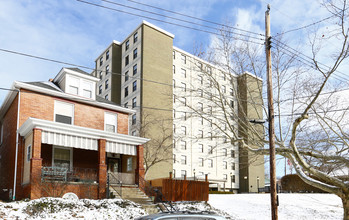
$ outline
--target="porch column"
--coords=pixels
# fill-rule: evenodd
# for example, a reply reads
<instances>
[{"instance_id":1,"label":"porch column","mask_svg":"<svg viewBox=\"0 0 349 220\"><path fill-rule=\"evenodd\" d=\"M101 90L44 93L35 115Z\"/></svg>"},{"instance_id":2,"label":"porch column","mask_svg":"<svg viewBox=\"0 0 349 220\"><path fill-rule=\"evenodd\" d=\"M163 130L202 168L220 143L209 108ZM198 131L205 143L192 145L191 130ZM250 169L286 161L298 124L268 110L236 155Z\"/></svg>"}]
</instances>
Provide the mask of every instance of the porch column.
<instances>
[{"instance_id":1,"label":"porch column","mask_svg":"<svg viewBox=\"0 0 349 220\"><path fill-rule=\"evenodd\" d=\"M142 185L142 183L145 177L144 160L144 149L143 145L138 145L137 148L137 161L135 173L135 184L137 184L140 188Z\"/></svg>"},{"instance_id":2,"label":"porch column","mask_svg":"<svg viewBox=\"0 0 349 220\"><path fill-rule=\"evenodd\" d=\"M32 199L36 199L41 197L41 172L42 166L41 149L41 145L42 131L43 130L34 128L33 130L32 151L32 156L30 162L30 184L31 182L30 189L30 198Z\"/></svg>"},{"instance_id":3,"label":"porch column","mask_svg":"<svg viewBox=\"0 0 349 220\"><path fill-rule=\"evenodd\" d=\"M98 199L102 199L106 198L106 192L107 174L106 155L106 140L104 139L99 139L98 142L98 161L99 165L98 172Z\"/></svg>"}]
</instances>

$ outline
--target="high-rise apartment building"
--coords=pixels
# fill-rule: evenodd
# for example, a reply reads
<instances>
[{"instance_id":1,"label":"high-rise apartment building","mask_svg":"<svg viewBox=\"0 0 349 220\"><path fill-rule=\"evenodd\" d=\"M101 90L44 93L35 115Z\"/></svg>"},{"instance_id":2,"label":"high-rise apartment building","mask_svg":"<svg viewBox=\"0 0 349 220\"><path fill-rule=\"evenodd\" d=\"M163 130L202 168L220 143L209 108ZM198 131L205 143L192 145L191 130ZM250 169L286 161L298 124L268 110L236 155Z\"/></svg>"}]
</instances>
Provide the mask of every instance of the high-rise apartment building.
<instances>
[{"instance_id":1,"label":"high-rise apartment building","mask_svg":"<svg viewBox=\"0 0 349 220\"><path fill-rule=\"evenodd\" d=\"M247 100L249 95L246 89L260 86L261 80L247 73L240 76L228 74L221 69L193 55L173 46L174 35L144 21L122 42L113 41L109 47L96 59L96 69L92 74L100 78L97 88L98 94L105 98L123 106L134 109L138 112L130 119L130 134L144 136L151 139L145 147L145 156L147 173L145 178L152 179L167 177L171 171L174 177L182 177L204 179L207 173L212 188L239 190L243 192L257 192L257 186L264 187L264 174L263 155L249 163L249 154L240 155L239 144L232 143L228 135L221 131L229 132L227 126L231 126L239 133L239 123L231 116L228 124L222 122L223 118L214 100L217 96L224 97L224 106L235 115L242 109L251 117L262 117L262 106L257 110L246 102L241 109L241 102L237 101L236 95L245 89L245 95ZM212 83L220 83L219 95ZM261 97L261 93L256 92L254 96ZM242 136L248 141L248 134ZM241 162L247 163L241 167Z\"/></svg>"}]
</instances>

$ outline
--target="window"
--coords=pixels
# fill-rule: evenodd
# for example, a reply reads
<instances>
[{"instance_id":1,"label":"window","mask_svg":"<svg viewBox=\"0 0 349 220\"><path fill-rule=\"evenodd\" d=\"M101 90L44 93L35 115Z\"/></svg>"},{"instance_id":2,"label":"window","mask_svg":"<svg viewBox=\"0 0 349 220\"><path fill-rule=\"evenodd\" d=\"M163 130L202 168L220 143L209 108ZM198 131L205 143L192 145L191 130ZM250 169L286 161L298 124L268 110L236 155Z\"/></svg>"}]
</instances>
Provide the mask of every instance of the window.
<instances>
[{"instance_id":1,"label":"window","mask_svg":"<svg viewBox=\"0 0 349 220\"><path fill-rule=\"evenodd\" d=\"M129 63L129 56L126 56L125 59L125 65L126 67Z\"/></svg>"},{"instance_id":2,"label":"window","mask_svg":"<svg viewBox=\"0 0 349 220\"><path fill-rule=\"evenodd\" d=\"M173 169L173 178L175 178L176 174L175 176L176 172L175 171L177 170Z\"/></svg>"},{"instance_id":3,"label":"window","mask_svg":"<svg viewBox=\"0 0 349 220\"><path fill-rule=\"evenodd\" d=\"M176 95L173 95L173 103L176 103Z\"/></svg>"},{"instance_id":4,"label":"window","mask_svg":"<svg viewBox=\"0 0 349 220\"><path fill-rule=\"evenodd\" d=\"M103 77L103 73L104 72L100 71L99 76L100 79L104 78Z\"/></svg>"},{"instance_id":5,"label":"window","mask_svg":"<svg viewBox=\"0 0 349 220\"><path fill-rule=\"evenodd\" d=\"M133 75L137 74L137 65L136 63L133 67Z\"/></svg>"},{"instance_id":6,"label":"window","mask_svg":"<svg viewBox=\"0 0 349 220\"><path fill-rule=\"evenodd\" d=\"M198 89L198 93L199 97L203 97L203 90L202 89Z\"/></svg>"},{"instance_id":7,"label":"window","mask_svg":"<svg viewBox=\"0 0 349 220\"><path fill-rule=\"evenodd\" d=\"M173 154L173 163L176 163L176 156L177 155Z\"/></svg>"},{"instance_id":8,"label":"window","mask_svg":"<svg viewBox=\"0 0 349 220\"><path fill-rule=\"evenodd\" d=\"M176 133L176 126L177 125L173 124L173 133Z\"/></svg>"},{"instance_id":9,"label":"window","mask_svg":"<svg viewBox=\"0 0 349 220\"><path fill-rule=\"evenodd\" d=\"M227 169L227 162L225 161L223 161L223 169Z\"/></svg>"},{"instance_id":10,"label":"window","mask_svg":"<svg viewBox=\"0 0 349 220\"><path fill-rule=\"evenodd\" d=\"M186 135L186 127L184 126L181 127L182 133L184 135Z\"/></svg>"},{"instance_id":11,"label":"window","mask_svg":"<svg viewBox=\"0 0 349 220\"><path fill-rule=\"evenodd\" d=\"M173 51L173 59L175 59L176 55L175 51Z\"/></svg>"},{"instance_id":12,"label":"window","mask_svg":"<svg viewBox=\"0 0 349 220\"><path fill-rule=\"evenodd\" d=\"M187 120L187 112L182 113L184 114L184 120Z\"/></svg>"},{"instance_id":13,"label":"window","mask_svg":"<svg viewBox=\"0 0 349 220\"><path fill-rule=\"evenodd\" d=\"M211 106L207 107L209 108L209 114L212 115L213 113L213 107Z\"/></svg>"},{"instance_id":14,"label":"window","mask_svg":"<svg viewBox=\"0 0 349 220\"><path fill-rule=\"evenodd\" d=\"M234 170L235 170L235 163L233 161L231 164L231 169Z\"/></svg>"},{"instance_id":15,"label":"window","mask_svg":"<svg viewBox=\"0 0 349 220\"><path fill-rule=\"evenodd\" d=\"M124 97L127 97L128 95L128 87L125 87L124 90Z\"/></svg>"},{"instance_id":16,"label":"window","mask_svg":"<svg viewBox=\"0 0 349 220\"><path fill-rule=\"evenodd\" d=\"M223 156L228 156L228 150L225 148L223 148Z\"/></svg>"},{"instance_id":17,"label":"window","mask_svg":"<svg viewBox=\"0 0 349 220\"><path fill-rule=\"evenodd\" d=\"M203 130L199 130L199 137L202 138L203 138Z\"/></svg>"},{"instance_id":18,"label":"window","mask_svg":"<svg viewBox=\"0 0 349 220\"><path fill-rule=\"evenodd\" d=\"M181 176L182 178L186 177L187 173L186 170L181 170Z\"/></svg>"},{"instance_id":19,"label":"window","mask_svg":"<svg viewBox=\"0 0 349 220\"><path fill-rule=\"evenodd\" d=\"M200 83L202 86L203 84L203 78L200 74L198 77L199 84Z\"/></svg>"},{"instance_id":20,"label":"window","mask_svg":"<svg viewBox=\"0 0 349 220\"><path fill-rule=\"evenodd\" d=\"M78 95L78 87L71 85L69 85L69 93L74 95Z\"/></svg>"},{"instance_id":21,"label":"window","mask_svg":"<svg viewBox=\"0 0 349 220\"><path fill-rule=\"evenodd\" d=\"M212 159L208 159L208 167L212 168L213 166L213 160Z\"/></svg>"},{"instance_id":22,"label":"window","mask_svg":"<svg viewBox=\"0 0 349 220\"><path fill-rule=\"evenodd\" d=\"M230 94L232 97L234 93L233 90L234 89L230 89Z\"/></svg>"},{"instance_id":23,"label":"window","mask_svg":"<svg viewBox=\"0 0 349 220\"><path fill-rule=\"evenodd\" d=\"M138 40L138 32L137 32L133 35L134 41L135 44Z\"/></svg>"},{"instance_id":24,"label":"window","mask_svg":"<svg viewBox=\"0 0 349 220\"><path fill-rule=\"evenodd\" d=\"M176 69L174 64L173 66L173 74L177 73L176 72Z\"/></svg>"},{"instance_id":25,"label":"window","mask_svg":"<svg viewBox=\"0 0 349 220\"><path fill-rule=\"evenodd\" d=\"M182 165L186 165L187 163L187 157L185 155L181 155L181 163Z\"/></svg>"},{"instance_id":26,"label":"window","mask_svg":"<svg viewBox=\"0 0 349 220\"><path fill-rule=\"evenodd\" d=\"M132 131L131 135L134 136L136 136L136 130Z\"/></svg>"},{"instance_id":27,"label":"window","mask_svg":"<svg viewBox=\"0 0 349 220\"><path fill-rule=\"evenodd\" d=\"M186 98L182 98L182 100L181 100L184 105L186 106L187 105L186 102Z\"/></svg>"},{"instance_id":28,"label":"window","mask_svg":"<svg viewBox=\"0 0 349 220\"><path fill-rule=\"evenodd\" d=\"M201 122L200 120L202 126L204 123L204 121L203 117L200 118Z\"/></svg>"},{"instance_id":29,"label":"window","mask_svg":"<svg viewBox=\"0 0 349 220\"><path fill-rule=\"evenodd\" d=\"M199 152L202 153L204 152L204 149L203 144L199 144Z\"/></svg>"},{"instance_id":30,"label":"window","mask_svg":"<svg viewBox=\"0 0 349 220\"><path fill-rule=\"evenodd\" d=\"M223 177L224 180L227 180L227 174L224 174Z\"/></svg>"},{"instance_id":31,"label":"window","mask_svg":"<svg viewBox=\"0 0 349 220\"><path fill-rule=\"evenodd\" d=\"M136 114L133 114L132 117L132 125L135 125L136 123Z\"/></svg>"},{"instance_id":32,"label":"window","mask_svg":"<svg viewBox=\"0 0 349 220\"><path fill-rule=\"evenodd\" d=\"M208 154L213 154L213 147L212 146L208 146Z\"/></svg>"},{"instance_id":33,"label":"window","mask_svg":"<svg viewBox=\"0 0 349 220\"><path fill-rule=\"evenodd\" d=\"M109 81L108 78L105 82L105 89L108 89L109 85Z\"/></svg>"},{"instance_id":34,"label":"window","mask_svg":"<svg viewBox=\"0 0 349 220\"><path fill-rule=\"evenodd\" d=\"M234 108L234 101L232 100L230 100L230 107L233 108Z\"/></svg>"},{"instance_id":35,"label":"window","mask_svg":"<svg viewBox=\"0 0 349 220\"><path fill-rule=\"evenodd\" d=\"M110 99L109 98L109 94L106 94L105 97L106 100Z\"/></svg>"},{"instance_id":36,"label":"window","mask_svg":"<svg viewBox=\"0 0 349 220\"><path fill-rule=\"evenodd\" d=\"M202 112L203 112L203 103L200 103L199 101L198 106L198 110Z\"/></svg>"},{"instance_id":37,"label":"window","mask_svg":"<svg viewBox=\"0 0 349 220\"><path fill-rule=\"evenodd\" d=\"M212 74L212 68L211 67L207 67L207 70L208 74Z\"/></svg>"},{"instance_id":38,"label":"window","mask_svg":"<svg viewBox=\"0 0 349 220\"><path fill-rule=\"evenodd\" d=\"M112 113L105 112L104 122L105 124L105 131L110 132L116 133L117 131L117 115Z\"/></svg>"},{"instance_id":39,"label":"window","mask_svg":"<svg viewBox=\"0 0 349 220\"><path fill-rule=\"evenodd\" d=\"M92 98L92 85L93 87L92 83L86 82L82 82L82 96L88 98Z\"/></svg>"},{"instance_id":40,"label":"window","mask_svg":"<svg viewBox=\"0 0 349 220\"><path fill-rule=\"evenodd\" d=\"M213 139L212 132L208 132L208 136L210 139L211 141Z\"/></svg>"},{"instance_id":41,"label":"window","mask_svg":"<svg viewBox=\"0 0 349 220\"><path fill-rule=\"evenodd\" d=\"M105 69L106 75L110 74L109 73L109 71L110 69L108 64Z\"/></svg>"},{"instance_id":42,"label":"window","mask_svg":"<svg viewBox=\"0 0 349 220\"><path fill-rule=\"evenodd\" d=\"M99 94L103 93L102 92L102 85L99 85Z\"/></svg>"},{"instance_id":43,"label":"window","mask_svg":"<svg viewBox=\"0 0 349 220\"><path fill-rule=\"evenodd\" d=\"M234 158L235 158L235 151L233 150L231 150L231 157Z\"/></svg>"},{"instance_id":44,"label":"window","mask_svg":"<svg viewBox=\"0 0 349 220\"><path fill-rule=\"evenodd\" d=\"M127 169L128 173L130 171L132 171L132 157L128 157L130 158L127 158Z\"/></svg>"},{"instance_id":45,"label":"window","mask_svg":"<svg viewBox=\"0 0 349 220\"><path fill-rule=\"evenodd\" d=\"M72 168L72 148L53 147L53 166L65 168L70 170L70 168Z\"/></svg>"},{"instance_id":46,"label":"window","mask_svg":"<svg viewBox=\"0 0 349 220\"><path fill-rule=\"evenodd\" d=\"M235 183L235 175L233 175L232 178L231 182L234 183Z\"/></svg>"},{"instance_id":47,"label":"window","mask_svg":"<svg viewBox=\"0 0 349 220\"><path fill-rule=\"evenodd\" d=\"M30 162L31 156L31 146L30 144L27 148L27 161Z\"/></svg>"},{"instance_id":48,"label":"window","mask_svg":"<svg viewBox=\"0 0 349 220\"><path fill-rule=\"evenodd\" d=\"M181 141L181 148L182 150L186 150L187 146L186 145L186 141Z\"/></svg>"},{"instance_id":49,"label":"window","mask_svg":"<svg viewBox=\"0 0 349 220\"><path fill-rule=\"evenodd\" d=\"M104 65L103 64L103 57L104 56L100 57L100 66Z\"/></svg>"},{"instance_id":50,"label":"window","mask_svg":"<svg viewBox=\"0 0 349 220\"><path fill-rule=\"evenodd\" d=\"M181 90L184 92L186 92L186 84L182 82L181 85Z\"/></svg>"},{"instance_id":51,"label":"window","mask_svg":"<svg viewBox=\"0 0 349 220\"><path fill-rule=\"evenodd\" d=\"M177 111L173 110L173 118L176 118L176 112Z\"/></svg>"},{"instance_id":52,"label":"window","mask_svg":"<svg viewBox=\"0 0 349 220\"><path fill-rule=\"evenodd\" d=\"M135 50L134 48L133 55L133 59L136 59L138 54L138 52L137 47Z\"/></svg>"},{"instance_id":53,"label":"window","mask_svg":"<svg viewBox=\"0 0 349 220\"><path fill-rule=\"evenodd\" d=\"M127 51L128 50L130 45L129 40L127 40L125 44L125 51Z\"/></svg>"},{"instance_id":54,"label":"window","mask_svg":"<svg viewBox=\"0 0 349 220\"><path fill-rule=\"evenodd\" d=\"M57 101L55 101L54 112L55 110L55 122L58 122L68 124L73 124L74 109L74 105L73 104Z\"/></svg>"},{"instance_id":55,"label":"window","mask_svg":"<svg viewBox=\"0 0 349 220\"><path fill-rule=\"evenodd\" d=\"M129 77L129 72L127 72L129 71L125 72L125 82L128 81Z\"/></svg>"},{"instance_id":56,"label":"window","mask_svg":"<svg viewBox=\"0 0 349 220\"><path fill-rule=\"evenodd\" d=\"M226 93L226 88L223 84L222 88L222 92L225 93Z\"/></svg>"},{"instance_id":57,"label":"window","mask_svg":"<svg viewBox=\"0 0 349 220\"><path fill-rule=\"evenodd\" d=\"M186 70L185 69L181 69L181 71L182 77L186 78Z\"/></svg>"},{"instance_id":58,"label":"window","mask_svg":"<svg viewBox=\"0 0 349 220\"><path fill-rule=\"evenodd\" d=\"M181 56L182 63L185 64L186 64L186 57L183 53Z\"/></svg>"},{"instance_id":59,"label":"window","mask_svg":"<svg viewBox=\"0 0 349 220\"><path fill-rule=\"evenodd\" d=\"M106 53L106 60L110 59L109 58L109 49Z\"/></svg>"},{"instance_id":60,"label":"window","mask_svg":"<svg viewBox=\"0 0 349 220\"><path fill-rule=\"evenodd\" d=\"M133 92L137 90L137 81L134 81L133 84Z\"/></svg>"},{"instance_id":61,"label":"window","mask_svg":"<svg viewBox=\"0 0 349 220\"><path fill-rule=\"evenodd\" d=\"M175 78L174 80L173 78L173 88L176 88Z\"/></svg>"},{"instance_id":62,"label":"window","mask_svg":"<svg viewBox=\"0 0 349 220\"><path fill-rule=\"evenodd\" d=\"M132 108L135 108L137 105L137 98L136 97L132 99Z\"/></svg>"},{"instance_id":63,"label":"window","mask_svg":"<svg viewBox=\"0 0 349 220\"><path fill-rule=\"evenodd\" d=\"M204 158L199 158L199 167L203 167L204 165Z\"/></svg>"},{"instance_id":64,"label":"window","mask_svg":"<svg viewBox=\"0 0 349 220\"><path fill-rule=\"evenodd\" d=\"M127 101L124 105L125 108L128 108L128 103Z\"/></svg>"}]
</instances>

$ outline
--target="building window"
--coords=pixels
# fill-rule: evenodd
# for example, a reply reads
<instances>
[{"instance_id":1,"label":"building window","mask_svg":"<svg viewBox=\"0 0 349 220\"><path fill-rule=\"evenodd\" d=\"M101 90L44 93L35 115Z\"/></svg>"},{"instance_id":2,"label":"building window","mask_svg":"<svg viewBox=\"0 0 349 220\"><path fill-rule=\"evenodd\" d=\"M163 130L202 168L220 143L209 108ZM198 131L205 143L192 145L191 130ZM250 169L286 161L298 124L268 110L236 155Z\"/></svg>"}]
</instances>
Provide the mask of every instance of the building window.
<instances>
[{"instance_id":1,"label":"building window","mask_svg":"<svg viewBox=\"0 0 349 220\"><path fill-rule=\"evenodd\" d=\"M126 67L129 63L129 56L126 56L125 59L125 65Z\"/></svg>"},{"instance_id":2,"label":"building window","mask_svg":"<svg viewBox=\"0 0 349 220\"><path fill-rule=\"evenodd\" d=\"M135 125L136 123L136 114L133 114L132 117L132 125Z\"/></svg>"},{"instance_id":3,"label":"building window","mask_svg":"<svg viewBox=\"0 0 349 220\"><path fill-rule=\"evenodd\" d=\"M132 131L131 135L134 136L136 136L136 130Z\"/></svg>"},{"instance_id":4,"label":"building window","mask_svg":"<svg viewBox=\"0 0 349 220\"><path fill-rule=\"evenodd\" d=\"M203 78L200 74L198 77L198 79L200 84L203 85Z\"/></svg>"},{"instance_id":5,"label":"building window","mask_svg":"<svg viewBox=\"0 0 349 220\"><path fill-rule=\"evenodd\" d=\"M127 72L129 71L125 72L125 82L128 81L129 77L129 72Z\"/></svg>"},{"instance_id":6,"label":"building window","mask_svg":"<svg viewBox=\"0 0 349 220\"><path fill-rule=\"evenodd\" d=\"M184 135L186 135L187 131L186 133L186 127L184 126L181 127L182 133Z\"/></svg>"},{"instance_id":7,"label":"building window","mask_svg":"<svg viewBox=\"0 0 349 220\"><path fill-rule=\"evenodd\" d=\"M105 97L106 100L109 100L109 94L106 94Z\"/></svg>"},{"instance_id":8,"label":"building window","mask_svg":"<svg viewBox=\"0 0 349 220\"><path fill-rule=\"evenodd\" d=\"M185 64L186 64L186 57L183 53L181 56L182 63Z\"/></svg>"},{"instance_id":9,"label":"building window","mask_svg":"<svg viewBox=\"0 0 349 220\"><path fill-rule=\"evenodd\" d=\"M204 121L203 117L200 118L201 122L200 120L202 126L204 123Z\"/></svg>"},{"instance_id":10,"label":"building window","mask_svg":"<svg viewBox=\"0 0 349 220\"><path fill-rule=\"evenodd\" d=\"M117 131L117 114L109 113L105 112L104 122L105 124L105 131L110 132L116 133Z\"/></svg>"},{"instance_id":11,"label":"building window","mask_svg":"<svg viewBox=\"0 0 349 220\"><path fill-rule=\"evenodd\" d=\"M109 73L109 71L110 69L108 64L105 69L106 73L107 76Z\"/></svg>"},{"instance_id":12,"label":"building window","mask_svg":"<svg viewBox=\"0 0 349 220\"><path fill-rule=\"evenodd\" d=\"M124 97L127 97L128 95L128 87L125 87L124 90Z\"/></svg>"},{"instance_id":13,"label":"building window","mask_svg":"<svg viewBox=\"0 0 349 220\"><path fill-rule=\"evenodd\" d=\"M181 69L181 73L183 78L186 78L186 70L185 69Z\"/></svg>"},{"instance_id":14,"label":"building window","mask_svg":"<svg viewBox=\"0 0 349 220\"><path fill-rule=\"evenodd\" d=\"M176 156L177 155L173 154L173 163L176 163Z\"/></svg>"},{"instance_id":15,"label":"building window","mask_svg":"<svg viewBox=\"0 0 349 220\"><path fill-rule=\"evenodd\" d=\"M182 103L185 105L183 106L187 106L186 99L187 98L182 98Z\"/></svg>"},{"instance_id":16,"label":"building window","mask_svg":"<svg viewBox=\"0 0 349 220\"><path fill-rule=\"evenodd\" d=\"M173 78L173 88L176 88L175 78L174 80Z\"/></svg>"},{"instance_id":17,"label":"building window","mask_svg":"<svg viewBox=\"0 0 349 220\"><path fill-rule=\"evenodd\" d=\"M69 85L69 93L74 95L78 95L78 87L71 85Z\"/></svg>"},{"instance_id":18,"label":"building window","mask_svg":"<svg viewBox=\"0 0 349 220\"><path fill-rule=\"evenodd\" d=\"M129 40L127 40L125 44L125 51L127 51L128 50L130 45Z\"/></svg>"},{"instance_id":19,"label":"building window","mask_svg":"<svg viewBox=\"0 0 349 220\"><path fill-rule=\"evenodd\" d=\"M186 170L181 170L181 178L183 178L187 176L187 174Z\"/></svg>"},{"instance_id":20,"label":"building window","mask_svg":"<svg viewBox=\"0 0 349 220\"><path fill-rule=\"evenodd\" d=\"M181 84L181 88L183 92L186 92L186 84L182 82Z\"/></svg>"},{"instance_id":21,"label":"building window","mask_svg":"<svg viewBox=\"0 0 349 220\"><path fill-rule=\"evenodd\" d=\"M133 92L137 90L137 81L134 81L133 84Z\"/></svg>"},{"instance_id":22,"label":"building window","mask_svg":"<svg viewBox=\"0 0 349 220\"><path fill-rule=\"evenodd\" d=\"M202 89L198 89L198 93L199 97L203 97L203 90Z\"/></svg>"},{"instance_id":23,"label":"building window","mask_svg":"<svg viewBox=\"0 0 349 220\"><path fill-rule=\"evenodd\" d=\"M173 74L177 73L176 72L176 69L174 64L173 66Z\"/></svg>"},{"instance_id":24,"label":"building window","mask_svg":"<svg viewBox=\"0 0 349 220\"><path fill-rule=\"evenodd\" d=\"M212 159L208 159L208 167L212 168L213 166L213 160Z\"/></svg>"},{"instance_id":25,"label":"building window","mask_svg":"<svg viewBox=\"0 0 349 220\"><path fill-rule=\"evenodd\" d=\"M134 48L133 55L133 59L136 59L138 54L138 52L137 47L135 50Z\"/></svg>"},{"instance_id":26,"label":"building window","mask_svg":"<svg viewBox=\"0 0 349 220\"><path fill-rule=\"evenodd\" d=\"M210 74L211 76L212 72L212 68L211 67L207 67L207 71L209 75Z\"/></svg>"},{"instance_id":27,"label":"building window","mask_svg":"<svg viewBox=\"0 0 349 220\"><path fill-rule=\"evenodd\" d=\"M233 96L234 94L233 89L230 89L230 95Z\"/></svg>"},{"instance_id":28,"label":"building window","mask_svg":"<svg viewBox=\"0 0 349 220\"><path fill-rule=\"evenodd\" d=\"M202 153L204 152L204 149L203 144L199 144L199 152Z\"/></svg>"},{"instance_id":29,"label":"building window","mask_svg":"<svg viewBox=\"0 0 349 220\"><path fill-rule=\"evenodd\" d=\"M132 99L132 108L135 108L137 105L137 101L136 97Z\"/></svg>"},{"instance_id":30,"label":"building window","mask_svg":"<svg viewBox=\"0 0 349 220\"><path fill-rule=\"evenodd\" d=\"M99 78L102 79L103 77L103 72L101 70L99 73Z\"/></svg>"},{"instance_id":31,"label":"building window","mask_svg":"<svg viewBox=\"0 0 349 220\"><path fill-rule=\"evenodd\" d=\"M222 92L225 93L226 93L226 88L223 84L222 88Z\"/></svg>"},{"instance_id":32,"label":"building window","mask_svg":"<svg viewBox=\"0 0 349 220\"><path fill-rule=\"evenodd\" d=\"M173 58L174 60L176 56L176 52L174 51L173 51Z\"/></svg>"},{"instance_id":33,"label":"building window","mask_svg":"<svg viewBox=\"0 0 349 220\"><path fill-rule=\"evenodd\" d=\"M128 103L127 101L124 105L125 108L128 108Z\"/></svg>"},{"instance_id":34,"label":"building window","mask_svg":"<svg viewBox=\"0 0 349 220\"><path fill-rule=\"evenodd\" d=\"M55 113L55 122L58 122L68 124L73 124L74 109L74 105L69 103L59 102L61 101L55 101L54 111Z\"/></svg>"},{"instance_id":35,"label":"building window","mask_svg":"<svg viewBox=\"0 0 349 220\"><path fill-rule=\"evenodd\" d=\"M225 161L223 161L223 169L227 169L227 162Z\"/></svg>"},{"instance_id":36,"label":"building window","mask_svg":"<svg viewBox=\"0 0 349 220\"><path fill-rule=\"evenodd\" d=\"M130 171L132 171L132 157L128 157L130 158L127 158L127 169L128 173Z\"/></svg>"},{"instance_id":37,"label":"building window","mask_svg":"<svg viewBox=\"0 0 349 220\"><path fill-rule=\"evenodd\" d=\"M233 108L234 108L234 101L232 100L230 100L230 107Z\"/></svg>"},{"instance_id":38,"label":"building window","mask_svg":"<svg viewBox=\"0 0 349 220\"><path fill-rule=\"evenodd\" d=\"M102 92L102 85L99 85L99 94L103 93Z\"/></svg>"},{"instance_id":39,"label":"building window","mask_svg":"<svg viewBox=\"0 0 349 220\"><path fill-rule=\"evenodd\" d=\"M31 146L30 144L27 148L27 162L30 162L31 156Z\"/></svg>"},{"instance_id":40,"label":"building window","mask_svg":"<svg viewBox=\"0 0 349 220\"><path fill-rule=\"evenodd\" d=\"M231 164L231 169L234 170L235 170L235 163L233 161Z\"/></svg>"},{"instance_id":41,"label":"building window","mask_svg":"<svg viewBox=\"0 0 349 220\"><path fill-rule=\"evenodd\" d=\"M138 32L137 32L133 35L134 41L135 44L138 40Z\"/></svg>"},{"instance_id":42,"label":"building window","mask_svg":"<svg viewBox=\"0 0 349 220\"><path fill-rule=\"evenodd\" d=\"M235 175L233 175L232 178L231 182L232 180L232 183L235 183Z\"/></svg>"},{"instance_id":43,"label":"building window","mask_svg":"<svg viewBox=\"0 0 349 220\"><path fill-rule=\"evenodd\" d=\"M234 158L235 158L235 151L233 150L231 150L231 157Z\"/></svg>"},{"instance_id":44,"label":"building window","mask_svg":"<svg viewBox=\"0 0 349 220\"><path fill-rule=\"evenodd\" d=\"M173 118L176 118L176 112L174 108L173 111Z\"/></svg>"},{"instance_id":45,"label":"building window","mask_svg":"<svg viewBox=\"0 0 349 220\"><path fill-rule=\"evenodd\" d=\"M203 138L203 130L199 130L199 138Z\"/></svg>"},{"instance_id":46,"label":"building window","mask_svg":"<svg viewBox=\"0 0 349 220\"><path fill-rule=\"evenodd\" d=\"M105 89L108 89L109 85L109 81L108 78L105 82Z\"/></svg>"},{"instance_id":47,"label":"building window","mask_svg":"<svg viewBox=\"0 0 349 220\"><path fill-rule=\"evenodd\" d=\"M109 58L109 49L106 53L106 60L110 59Z\"/></svg>"},{"instance_id":48,"label":"building window","mask_svg":"<svg viewBox=\"0 0 349 220\"><path fill-rule=\"evenodd\" d=\"M133 75L136 75L137 73L137 65L136 63L133 67Z\"/></svg>"},{"instance_id":49,"label":"building window","mask_svg":"<svg viewBox=\"0 0 349 220\"><path fill-rule=\"evenodd\" d=\"M212 132L208 132L208 136L210 139L211 141L213 139Z\"/></svg>"},{"instance_id":50,"label":"building window","mask_svg":"<svg viewBox=\"0 0 349 220\"><path fill-rule=\"evenodd\" d=\"M198 110L202 112L203 112L203 103L200 103L199 101L198 106Z\"/></svg>"},{"instance_id":51,"label":"building window","mask_svg":"<svg viewBox=\"0 0 349 220\"><path fill-rule=\"evenodd\" d=\"M203 167L204 165L204 159L203 158L199 158L199 167Z\"/></svg>"},{"instance_id":52,"label":"building window","mask_svg":"<svg viewBox=\"0 0 349 220\"><path fill-rule=\"evenodd\" d=\"M208 154L213 154L213 147L212 146L208 146Z\"/></svg>"},{"instance_id":53,"label":"building window","mask_svg":"<svg viewBox=\"0 0 349 220\"><path fill-rule=\"evenodd\" d=\"M227 174L224 174L223 177L224 180L227 180Z\"/></svg>"},{"instance_id":54,"label":"building window","mask_svg":"<svg viewBox=\"0 0 349 220\"><path fill-rule=\"evenodd\" d=\"M177 125L173 124L173 133L176 133L176 126Z\"/></svg>"},{"instance_id":55,"label":"building window","mask_svg":"<svg viewBox=\"0 0 349 220\"><path fill-rule=\"evenodd\" d=\"M99 61L101 67L103 64L103 57L104 56L100 57L100 63Z\"/></svg>"},{"instance_id":56,"label":"building window","mask_svg":"<svg viewBox=\"0 0 349 220\"><path fill-rule=\"evenodd\" d=\"M186 165L187 163L187 157L185 155L181 155L181 163L182 165Z\"/></svg>"},{"instance_id":57,"label":"building window","mask_svg":"<svg viewBox=\"0 0 349 220\"><path fill-rule=\"evenodd\" d=\"M223 150L223 156L227 156L227 149L225 147Z\"/></svg>"},{"instance_id":58,"label":"building window","mask_svg":"<svg viewBox=\"0 0 349 220\"><path fill-rule=\"evenodd\" d=\"M182 150L186 150L187 148L186 141L181 141L181 148Z\"/></svg>"},{"instance_id":59,"label":"building window","mask_svg":"<svg viewBox=\"0 0 349 220\"><path fill-rule=\"evenodd\" d=\"M69 170L72 168L72 159L73 153L72 148L68 148L56 147L54 145L53 150L53 162L52 166L58 167L65 168Z\"/></svg>"},{"instance_id":60,"label":"building window","mask_svg":"<svg viewBox=\"0 0 349 220\"><path fill-rule=\"evenodd\" d=\"M92 83L84 82L82 84L82 96L88 98L92 98Z\"/></svg>"}]
</instances>

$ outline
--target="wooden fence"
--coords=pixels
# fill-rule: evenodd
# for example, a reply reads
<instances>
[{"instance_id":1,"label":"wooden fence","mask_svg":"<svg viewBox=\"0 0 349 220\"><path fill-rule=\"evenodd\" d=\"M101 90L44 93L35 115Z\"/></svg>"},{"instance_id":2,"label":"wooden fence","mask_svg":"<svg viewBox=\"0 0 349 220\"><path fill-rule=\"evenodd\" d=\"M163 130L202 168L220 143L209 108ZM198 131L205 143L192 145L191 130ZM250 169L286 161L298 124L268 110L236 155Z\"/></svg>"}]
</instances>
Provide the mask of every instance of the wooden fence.
<instances>
[{"instance_id":1,"label":"wooden fence","mask_svg":"<svg viewBox=\"0 0 349 220\"><path fill-rule=\"evenodd\" d=\"M174 202L175 201L208 201L209 189L209 182L207 181L181 180L169 178L165 178L163 179L151 180L151 185L161 190L163 197L162 199Z\"/></svg>"}]
</instances>

